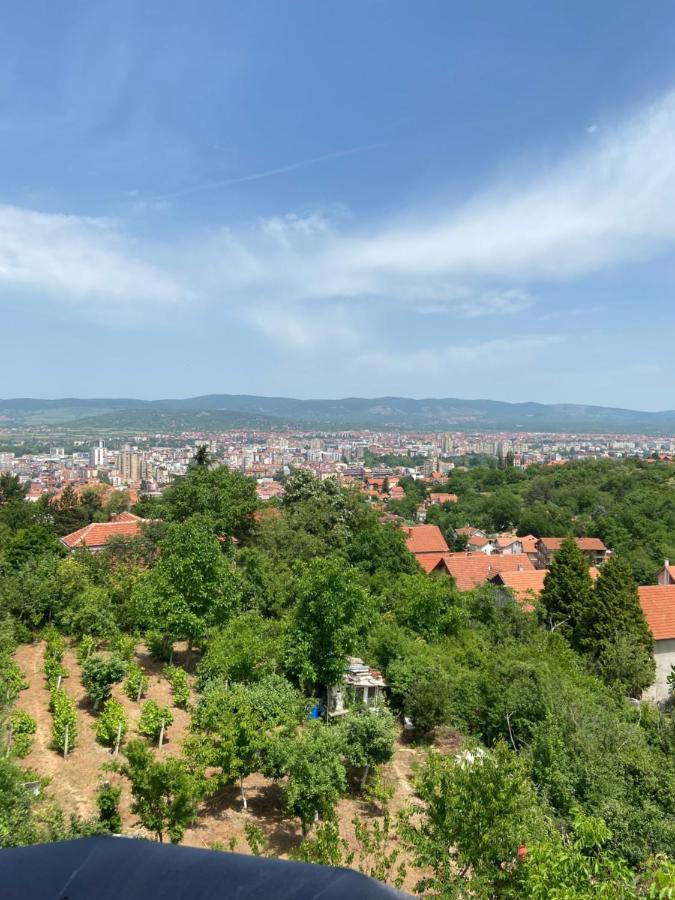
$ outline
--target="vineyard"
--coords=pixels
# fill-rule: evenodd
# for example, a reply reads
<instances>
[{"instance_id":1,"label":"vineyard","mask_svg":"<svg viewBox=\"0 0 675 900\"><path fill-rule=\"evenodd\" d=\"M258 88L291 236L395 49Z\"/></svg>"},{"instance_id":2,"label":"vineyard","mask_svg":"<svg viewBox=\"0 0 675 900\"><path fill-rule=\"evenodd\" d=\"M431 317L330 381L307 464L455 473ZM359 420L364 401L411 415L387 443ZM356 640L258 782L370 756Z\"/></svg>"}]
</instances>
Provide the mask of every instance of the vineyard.
<instances>
[{"instance_id":1,"label":"vineyard","mask_svg":"<svg viewBox=\"0 0 675 900\"><path fill-rule=\"evenodd\" d=\"M54 798L65 812L88 818L97 815L96 789L105 780L121 789L120 810L123 834L147 836L132 812L128 780L104 768L113 758L112 749L97 739L97 726L103 715L103 710L96 712L81 681L82 668L76 650L68 646L63 650L62 665L68 676L62 679L62 690L73 703L77 718L77 741L64 760L62 746L54 747L50 693L44 674L46 643L42 641L17 648L15 658L29 686L19 694L15 708L28 714L36 723L31 750L22 763L49 780L45 792ZM252 824L260 829L275 854L283 857L302 840L301 828L284 815L280 788L270 779L255 773L246 779L247 811L242 810L239 786L226 787L202 804L196 824L186 830L183 844L199 847L221 846L245 853L251 853L246 831ZM143 705L149 699L160 708L171 710L172 724L166 728L161 750L153 741L153 751L160 759L178 755L190 728L190 712L184 708L183 693L176 700L171 681L176 681L175 670L185 674L182 668L167 669L164 663L153 660L143 644L134 650L132 664L148 681L140 703L126 695L124 682L114 684L111 697L122 707L127 724L125 739L137 738ZM412 794L411 769L414 760L422 757L422 751L398 744L394 758L387 768L395 787L393 807L401 806ZM340 800L338 811L341 831L351 845L356 846L353 817L367 818L370 811L367 803L351 798ZM190 703L195 697L192 679L186 676ZM177 645L177 658L185 651L183 645Z\"/></svg>"}]
</instances>

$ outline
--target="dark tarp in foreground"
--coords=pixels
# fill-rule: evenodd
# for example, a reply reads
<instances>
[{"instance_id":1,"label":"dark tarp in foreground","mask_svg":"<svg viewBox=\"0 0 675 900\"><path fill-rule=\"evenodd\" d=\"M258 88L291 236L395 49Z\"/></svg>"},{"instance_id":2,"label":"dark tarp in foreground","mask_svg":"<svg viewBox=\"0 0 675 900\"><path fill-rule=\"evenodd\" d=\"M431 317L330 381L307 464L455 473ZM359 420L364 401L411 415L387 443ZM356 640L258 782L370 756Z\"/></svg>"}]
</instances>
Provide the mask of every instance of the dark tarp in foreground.
<instances>
[{"instance_id":1,"label":"dark tarp in foreground","mask_svg":"<svg viewBox=\"0 0 675 900\"><path fill-rule=\"evenodd\" d=\"M211 900L217 898L251 898L255 900L308 900L313 899L385 900L405 896L391 888L351 870L198 849L117 837L94 837L0 851L0 899L5 900L152 900L156 898L179 898L187 900Z\"/></svg>"}]
</instances>

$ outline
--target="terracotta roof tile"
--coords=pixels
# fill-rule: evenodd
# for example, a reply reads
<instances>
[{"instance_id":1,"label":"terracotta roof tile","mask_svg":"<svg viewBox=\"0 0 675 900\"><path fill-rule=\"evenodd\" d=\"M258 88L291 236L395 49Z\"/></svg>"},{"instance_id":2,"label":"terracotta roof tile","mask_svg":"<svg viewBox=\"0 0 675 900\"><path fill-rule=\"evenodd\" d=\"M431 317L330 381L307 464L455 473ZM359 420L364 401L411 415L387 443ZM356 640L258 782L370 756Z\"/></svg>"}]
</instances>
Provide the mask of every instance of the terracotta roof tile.
<instances>
[{"instance_id":1,"label":"terracotta roof tile","mask_svg":"<svg viewBox=\"0 0 675 900\"><path fill-rule=\"evenodd\" d=\"M638 591L641 605L647 622L655 640L675 639L675 585L651 585L649 586L639 586Z\"/></svg>"},{"instance_id":2,"label":"terracotta roof tile","mask_svg":"<svg viewBox=\"0 0 675 900\"><path fill-rule=\"evenodd\" d=\"M111 538L119 536L128 537L136 537L140 532L140 525L144 520L134 516L132 520L125 519L103 523L92 523L80 529L61 538L61 542L69 549L75 549L79 547L96 548L104 546Z\"/></svg>"},{"instance_id":3,"label":"terracotta roof tile","mask_svg":"<svg viewBox=\"0 0 675 900\"><path fill-rule=\"evenodd\" d=\"M594 551L603 552L607 549L601 539L590 537L576 537L574 539L579 547L583 551ZM564 538L556 537L545 537L540 539L545 548L550 551L558 551Z\"/></svg>"},{"instance_id":4,"label":"terracotta roof tile","mask_svg":"<svg viewBox=\"0 0 675 900\"><path fill-rule=\"evenodd\" d=\"M414 554L437 553L446 553L449 549L447 544L438 526L430 524L426 525L406 526L406 543L408 550Z\"/></svg>"},{"instance_id":5,"label":"terracotta roof tile","mask_svg":"<svg viewBox=\"0 0 675 900\"><path fill-rule=\"evenodd\" d=\"M516 572L521 566L523 571L533 571L534 567L527 555L523 554L502 555L478 553L449 553L445 558L446 567L455 580L457 587L460 591L467 591L489 580L496 575L507 571Z\"/></svg>"}]
</instances>

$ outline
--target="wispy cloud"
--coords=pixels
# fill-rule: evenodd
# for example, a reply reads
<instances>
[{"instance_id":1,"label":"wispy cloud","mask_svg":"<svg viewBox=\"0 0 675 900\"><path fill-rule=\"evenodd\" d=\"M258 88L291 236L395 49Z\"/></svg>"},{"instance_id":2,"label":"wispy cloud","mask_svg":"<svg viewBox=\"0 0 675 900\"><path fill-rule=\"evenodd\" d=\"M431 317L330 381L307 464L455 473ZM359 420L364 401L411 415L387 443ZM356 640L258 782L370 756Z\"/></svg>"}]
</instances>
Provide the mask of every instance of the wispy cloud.
<instances>
[{"instance_id":1,"label":"wispy cloud","mask_svg":"<svg viewBox=\"0 0 675 900\"><path fill-rule=\"evenodd\" d=\"M117 231L112 223L103 219L41 213L0 204L0 288L22 289L70 303L78 303L94 317L135 316L168 304L176 304L189 298L189 293L170 272L143 259L143 253Z\"/></svg>"},{"instance_id":2,"label":"wispy cloud","mask_svg":"<svg viewBox=\"0 0 675 900\"><path fill-rule=\"evenodd\" d=\"M216 305L258 329L265 337L295 348L306 348L317 342L322 321L333 329L334 341L353 346L364 313L387 306L427 313L445 311L466 317L519 315L548 284L656 257L675 246L675 92L613 129L604 124L591 141L583 134L578 151L526 177L502 178L461 205L446 205L440 196L432 208L405 210L392 219L361 225L357 218L327 214L274 216L246 226L222 228L205 235L179 235L160 257L156 249L131 241L122 225L84 217L50 215L12 207L0 207L0 286L25 285L68 301L113 300L135 310L164 303ZM271 169L190 188L185 191L264 178L367 149L352 148ZM439 363L475 352L460 347L439 352ZM482 346L493 352L496 344L487 340Z\"/></svg>"},{"instance_id":3,"label":"wispy cloud","mask_svg":"<svg viewBox=\"0 0 675 900\"><path fill-rule=\"evenodd\" d=\"M325 162L343 158L374 149L381 145L373 143L335 151L280 166L238 176L220 179L205 180L193 185L154 196L149 200L158 201L173 199L206 190L212 190L273 177L309 167Z\"/></svg>"}]
</instances>

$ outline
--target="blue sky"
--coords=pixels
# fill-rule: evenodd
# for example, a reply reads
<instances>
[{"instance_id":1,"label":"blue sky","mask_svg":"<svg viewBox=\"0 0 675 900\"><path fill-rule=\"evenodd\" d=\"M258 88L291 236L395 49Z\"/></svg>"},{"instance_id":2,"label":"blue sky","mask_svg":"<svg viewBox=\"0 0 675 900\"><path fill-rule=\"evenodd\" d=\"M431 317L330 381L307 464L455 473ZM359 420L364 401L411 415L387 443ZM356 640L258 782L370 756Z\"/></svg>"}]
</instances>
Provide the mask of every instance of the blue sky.
<instances>
[{"instance_id":1,"label":"blue sky","mask_svg":"<svg viewBox=\"0 0 675 900\"><path fill-rule=\"evenodd\" d=\"M213 392L280 394L307 397L387 394L597 403L650 409L674 408L675 236L675 8L671 2L612 0L556 3L359 0L334 3L298 0L95 2L25 2L6 5L0 37L0 396L185 396Z\"/></svg>"}]
</instances>

